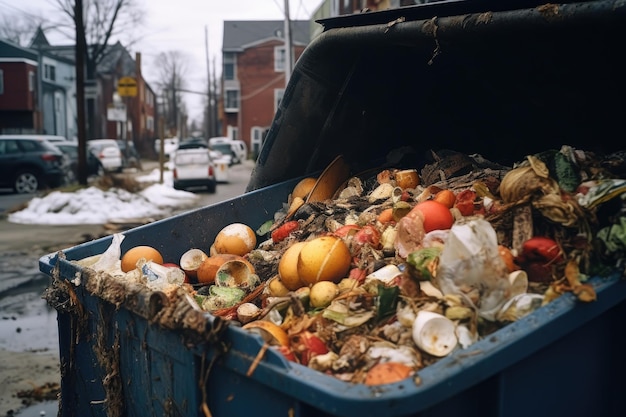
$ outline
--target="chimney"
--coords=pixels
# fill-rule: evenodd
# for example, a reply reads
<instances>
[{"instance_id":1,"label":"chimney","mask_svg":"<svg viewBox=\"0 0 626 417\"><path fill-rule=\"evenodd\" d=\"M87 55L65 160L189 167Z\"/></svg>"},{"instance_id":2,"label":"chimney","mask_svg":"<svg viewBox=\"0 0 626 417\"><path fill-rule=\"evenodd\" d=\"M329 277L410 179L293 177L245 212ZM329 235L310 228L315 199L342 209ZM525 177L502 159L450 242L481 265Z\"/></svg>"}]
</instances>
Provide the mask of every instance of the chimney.
<instances>
[{"instance_id":1,"label":"chimney","mask_svg":"<svg viewBox=\"0 0 626 417\"><path fill-rule=\"evenodd\" d=\"M141 73L141 54L140 52L136 52L135 59L135 63L136 67L135 71L137 76L137 78L142 78Z\"/></svg>"}]
</instances>

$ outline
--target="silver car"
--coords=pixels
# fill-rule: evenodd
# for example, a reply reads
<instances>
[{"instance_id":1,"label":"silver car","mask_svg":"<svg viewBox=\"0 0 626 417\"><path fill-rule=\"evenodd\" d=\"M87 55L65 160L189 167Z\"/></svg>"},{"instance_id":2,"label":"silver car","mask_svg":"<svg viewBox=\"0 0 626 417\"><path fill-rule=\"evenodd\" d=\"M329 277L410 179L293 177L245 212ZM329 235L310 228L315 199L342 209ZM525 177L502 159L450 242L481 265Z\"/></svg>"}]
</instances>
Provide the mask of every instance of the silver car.
<instances>
[{"instance_id":1,"label":"silver car","mask_svg":"<svg viewBox=\"0 0 626 417\"><path fill-rule=\"evenodd\" d=\"M121 151L117 142L115 139L96 139L87 141L87 149L95 155L100 161L105 171L110 172L120 172L123 167L123 159Z\"/></svg>"}]
</instances>

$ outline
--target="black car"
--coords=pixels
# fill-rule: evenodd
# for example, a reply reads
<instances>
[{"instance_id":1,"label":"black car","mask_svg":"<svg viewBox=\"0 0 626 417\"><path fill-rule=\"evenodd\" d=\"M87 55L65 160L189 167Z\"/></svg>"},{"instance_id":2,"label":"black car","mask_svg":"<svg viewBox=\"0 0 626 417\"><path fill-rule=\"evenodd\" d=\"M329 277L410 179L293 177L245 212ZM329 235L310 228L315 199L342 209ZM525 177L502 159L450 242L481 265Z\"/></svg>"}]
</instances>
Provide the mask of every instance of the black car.
<instances>
[{"instance_id":1,"label":"black car","mask_svg":"<svg viewBox=\"0 0 626 417\"><path fill-rule=\"evenodd\" d=\"M34 138L20 137L20 135L1 135L0 140L0 187L9 187L18 193L33 193L41 189L59 187L65 183L70 170L69 161L66 155L51 143L46 140Z\"/></svg>"},{"instance_id":2,"label":"black car","mask_svg":"<svg viewBox=\"0 0 626 417\"><path fill-rule=\"evenodd\" d=\"M64 141L62 142L53 142L53 144L68 156L71 170L69 178L69 182L74 182L78 177L78 143L73 141ZM102 176L105 172L104 168L98 158L91 152L87 150L86 154L87 176Z\"/></svg>"}]
</instances>

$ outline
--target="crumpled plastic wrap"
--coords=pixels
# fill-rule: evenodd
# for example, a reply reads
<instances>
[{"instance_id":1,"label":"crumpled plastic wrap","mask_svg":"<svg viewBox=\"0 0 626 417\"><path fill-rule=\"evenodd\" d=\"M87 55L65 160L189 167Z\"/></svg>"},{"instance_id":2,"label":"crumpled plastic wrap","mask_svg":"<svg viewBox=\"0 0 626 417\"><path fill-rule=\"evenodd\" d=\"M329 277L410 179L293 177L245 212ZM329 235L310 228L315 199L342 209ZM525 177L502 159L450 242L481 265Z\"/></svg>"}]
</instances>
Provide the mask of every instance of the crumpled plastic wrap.
<instances>
[{"instance_id":1,"label":"crumpled plastic wrap","mask_svg":"<svg viewBox=\"0 0 626 417\"><path fill-rule=\"evenodd\" d=\"M441 252L439 266L436 277L437 285L445 295L450 294L461 295L468 303L476 308L480 316L491 321L495 320L496 314L505 302L510 291L507 268L499 253L496 232L488 221L481 218L472 218L469 222L456 222L450 230L446 244ZM468 296L471 290L477 290L479 294L478 302L472 301L472 297Z\"/></svg>"}]
</instances>

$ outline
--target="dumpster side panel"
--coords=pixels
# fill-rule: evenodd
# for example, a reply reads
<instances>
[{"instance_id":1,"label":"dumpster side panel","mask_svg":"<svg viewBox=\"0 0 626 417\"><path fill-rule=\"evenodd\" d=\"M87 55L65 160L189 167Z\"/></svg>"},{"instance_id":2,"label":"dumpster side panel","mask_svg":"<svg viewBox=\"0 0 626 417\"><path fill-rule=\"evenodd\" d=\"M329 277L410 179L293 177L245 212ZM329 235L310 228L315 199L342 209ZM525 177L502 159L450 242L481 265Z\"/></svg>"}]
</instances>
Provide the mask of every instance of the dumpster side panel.
<instances>
[{"instance_id":1,"label":"dumpster side panel","mask_svg":"<svg viewBox=\"0 0 626 417\"><path fill-rule=\"evenodd\" d=\"M466 153L478 153L495 162L514 163L528 154L567 144L585 150L609 151L622 148L626 129L626 64L620 54L626 34L626 3L622 0L543 5L521 10L488 11L438 16L435 6L429 18L330 29L317 38L298 60L244 196L126 231L121 250L149 242L161 251L167 261L176 262L188 248L209 249L220 229L229 223L242 222L256 229L280 210L298 179L319 172L340 153L356 173L384 166L420 168L431 156L430 149L450 149ZM217 353L217 346L185 346L181 334L90 295L80 284L69 284L82 271L55 253L40 258L40 269L50 275L58 264L61 276L75 291L83 311L58 314L62 368L62 416L109 415L113 406L122 415L205 415L205 406L216 417L242 415L311 417L316 416L446 416L471 417L547 415L626 415L626 399L619 384L626 370L626 341L621 330L626 307L626 280L616 276L590 279L599 300L582 305L569 293L470 346L459 350L418 372L417 378L378 387L347 383L285 360L272 348L264 352L261 338L231 325L221 341L228 349ZM104 238L66 250L67 259L76 260L104 252L112 238Z\"/></svg>"}]
</instances>

